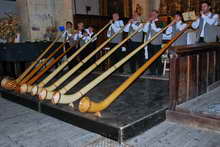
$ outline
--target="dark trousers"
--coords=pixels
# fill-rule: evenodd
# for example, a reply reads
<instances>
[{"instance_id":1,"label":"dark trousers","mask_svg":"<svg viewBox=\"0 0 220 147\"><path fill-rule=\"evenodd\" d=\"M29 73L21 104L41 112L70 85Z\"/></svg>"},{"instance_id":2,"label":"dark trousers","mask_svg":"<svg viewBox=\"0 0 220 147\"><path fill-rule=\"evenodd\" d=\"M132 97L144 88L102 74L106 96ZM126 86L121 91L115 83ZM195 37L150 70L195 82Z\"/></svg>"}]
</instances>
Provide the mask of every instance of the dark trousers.
<instances>
[{"instance_id":1,"label":"dark trousers","mask_svg":"<svg viewBox=\"0 0 220 147\"><path fill-rule=\"evenodd\" d=\"M116 64L116 63L122 59L124 59L122 58L126 55L124 54L126 53L122 52L121 47L117 49L111 56L111 61L112 65ZM109 46L111 49L113 48L118 44L116 43L110 43ZM120 73L124 72L123 64L119 69L119 71Z\"/></svg>"},{"instance_id":2,"label":"dark trousers","mask_svg":"<svg viewBox=\"0 0 220 147\"><path fill-rule=\"evenodd\" d=\"M129 64L131 72L134 73L137 69L138 68L142 66L144 64L145 60L145 50L143 49L141 49L138 53L133 56L129 61ZM141 45L142 43L130 41L128 44L128 50L129 54L131 52Z\"/></svg>"},{"instance_id":3,"label":"dark trousers","mask_svg":"<svg viewBox=\"0 0 220 147\"><path fill-rule=\"evenodd\" d=\"M94 42L92 43L90 43L82 52L82 56L81 54L80 59L81 61L91 54L96 48L96 43ZM82 70L85 70L91 66L96 60L96 56L95 55L92 57L85 63L84 64L82 68Z\"/></svg>"},{"instance_id":4,"label":"dark trousers","mask_svg":"<svg viewBox=\"0 0 220 147\"><path fill-rule=\"evenodd\" d=\"M77 58L79 57L75 57L73 60L72 59L68 65L69 69L71 69L78 63ZM68 51L66 55L68 59L70 57L76 52L77 48L73 47L72 48L72 49ZM65 50L66 50L70 47L69 43L66 43L65 46Z\"/></svg>"},{"instance_id":5,"label":"dark trousers","mask_svg":"<svg viewBox=\"0 0 220 147\"><path fill-rule=\"evenodd\" d=\"M150 66L150 70L151 74L158 75L162 75L163 69L162 63L161 61L161 57L160 57ZM155 45L149 44L148 47L148 53L149 59L154 55L161 49L161 45Z\"/></svg>"},{"instance_id":6,"label":"dark trousers","mask_svg":"<svg viewBox=\"0 0 220 147\"><path fill-rule=\"evenodd\" d=\"M198 43L205 43L204 38L205 37L200 37Z\"/></svg>"}]
</instances>

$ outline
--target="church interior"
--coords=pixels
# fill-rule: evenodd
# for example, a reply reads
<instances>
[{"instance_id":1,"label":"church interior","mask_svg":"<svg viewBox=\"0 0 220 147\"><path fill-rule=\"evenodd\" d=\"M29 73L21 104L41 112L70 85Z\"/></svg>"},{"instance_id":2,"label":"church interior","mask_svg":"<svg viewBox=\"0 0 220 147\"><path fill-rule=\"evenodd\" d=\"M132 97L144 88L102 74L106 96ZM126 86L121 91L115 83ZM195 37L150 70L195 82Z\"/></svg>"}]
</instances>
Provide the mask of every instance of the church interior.
<instances>
[{"instance_id":1,"label":"church interior","mask_svg":"<svg viewBox=\"0 0 220 147\"><path fill-rule=\"evenodd\" d=\"M46 147L50 146L57 147L63 146L78 147L214 147L220 147L220 30L220 0L215 0L0 0L0 140L0 147Z\"/></svg>"}]
</instances>

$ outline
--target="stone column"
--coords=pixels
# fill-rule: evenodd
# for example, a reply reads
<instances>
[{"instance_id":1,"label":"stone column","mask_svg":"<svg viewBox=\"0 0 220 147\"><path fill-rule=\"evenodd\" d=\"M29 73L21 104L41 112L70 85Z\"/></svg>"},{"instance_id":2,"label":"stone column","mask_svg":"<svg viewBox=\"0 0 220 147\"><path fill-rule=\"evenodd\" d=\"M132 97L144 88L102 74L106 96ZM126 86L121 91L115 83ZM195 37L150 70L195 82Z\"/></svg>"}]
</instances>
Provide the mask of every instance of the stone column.
<instances>
[{"instance_id":1,"label":"stone column","mask_svg":"<svg viewBox=\"0 0 220 147\"><path fill-rule=\"evenodd\" d=\"M21 26L21 41L25 41L29 39L30 39L30 33L31 35L30 29L31 31L30 27L31 28L30 26L28 6L28 0L17 0L16 3L16 9L17 13L18 21Z\"/></svg>"},{"instance_id":2,"label":"stone column","mask_svg":"<svg viewBox=\"0 0 220 147\"><path fill-rule=\"evenodd\" d=\"M154 4L153 9L155 9L159 11L160 7L160 0L154 0Z\"/></svg>"},{"instance_id":3,"label":"stone column","mask_svg":"<svg viewBox=\"0 0 220 147\"><path fill-rule=\"evenodd\" d=\"M55 21L56 25L60 26L61 25L65 25L66 20L67 21L69 21L73 22L73 1L71 0L53 0L55 4L54 13Z\"/></svg>"},{"instance_id":4,"label":"stone column","mask_svg":"<svg viewBox=\"0 0 220 147\"><path fill-rule=\"evenodd\" d=\"M41 40L45 39L43 37L48 27L57 27L60 25L65 25L66 20L73 21L72 2L72 0L18 0L16 1L17 5L17 14L20 20L21 24L21 28L22 32L21 33L21 37L23 41L28 41L26 40L35 41Z\"/></svg>"}]
</instances>

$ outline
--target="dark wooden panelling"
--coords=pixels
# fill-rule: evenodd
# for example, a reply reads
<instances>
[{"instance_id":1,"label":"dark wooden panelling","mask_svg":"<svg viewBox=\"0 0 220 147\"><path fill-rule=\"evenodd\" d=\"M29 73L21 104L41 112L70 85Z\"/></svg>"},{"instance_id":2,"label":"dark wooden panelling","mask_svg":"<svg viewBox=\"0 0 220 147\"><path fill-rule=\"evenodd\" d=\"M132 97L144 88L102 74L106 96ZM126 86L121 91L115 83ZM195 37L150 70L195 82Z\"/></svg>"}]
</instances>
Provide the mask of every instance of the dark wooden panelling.
<instances>
[{"instance_id":1,"label":"dark wooden panelling","mask_svg":"<svg viewBox=\"0 0 220 147\"><path fill-rule=\"evenodd\" d=\"M78 15L78 14L73 16L74 20L74 24L75 28L77 27L77 23L82 22L84 23L85 27L87 27L91 25L94 26L95 30L95 32L97 32L102 28L110 21L111 17L104 16L88 15ZM99 45L107 39L107 35L106 37L107 30L105 30L99 37L97 41L97 45Z\"/></svg>"},{"instance_id":2,"label":"dark wooden panelling","mask_svg":"<svg viewBox=\"0 0 220 147\"><path fill-rule=\"evenodd\" d=\"M180 57L179 60L180 60L179 63L179 77L178 86L182 88L179 88L178 90L178 94L179 100L178 98L178 103L181 103L183 99L187 97L187 58L185 57Z\"/></svg>"},{"instance_id":3,"label":"dark wooden panelling","mask_svg":"<svg viewBox=\"0 0 220 147\"><path fill-rule=\"evenodd\" d=\"M177 86L178 84L179 78L178 73L179 75L179 59L176 54L172 54L171 56L170 54L170 65L173 65L171 66L170 67L170 72L173 73L177 73L175 74L170 74L169 77L170 81L169 79L169 90L170 98L169 96L171 104L170 105L170 109L175 109L175 106L177 102L176 102L178 95L178 90L179 86Z\"/></svg>"},{"instance_id":4,"label":"dark wooden panelling","mask_svg":"<svg viewBox=\"0 0 220 147\"><path fill-rule=\"evenodd\" d=\"M197 73L197 56L193 55L194 56L189 56L187 57L188 63L187 70L188 68L187 73L187 98L190 99L196 96L197 94L198 96L198 84L197 80L198 82L197 78L198 80Z\"/></svg>"},{"instance_id":5,"label":"dark wooden panelling","mask_svg":"<svg viewBox=\"0 0 220 147\"><path fill-rule=\"evenodd\" d=\"M208 86L215 82L215 66L216 68L215 59L215 52L209 52L209 54L207 55L209 55L207 63L208 67Z\"/></svg>"},{"instance_id":6,"label":"dark wooden panelling","mask_svg":"<svg viewBox=\"0 0 220 147\"><path fill-rule=\"evenodd\" d=\"M171 108L175 110L175 105L186 101L204 93L207 92L207 87L220 79L220 43L210 43L208 44L199 44L188 46L183 46L175 47L170 49L171 57L174 56L177 58L171 58L170 67L170 87L169 93L170 91Z\"/></svg>"},{"instance_id":7,"label":"dark wooden panelling","mask_svg":"<svg viewBox=\"0 0 220 147\"><path fill-rule=\"evenodd\" d=\"M207 54L205 53L203 53L199 55L199 64L198 62L199 66L199 81L198 85L199 85L198 89L199 91L199 95L200 95L206 92L206 88L208 87L207 82L208 82L207 77Z\"/></svg>"},{"instance_id":8,"label":"dark wooden panelling","mask_svg":"<svg viewBox=\"0 0 220 147\"><path fill-rule=\"evenodd\" d=\"M132 14L132 0L99 0L100 8L100 12L101 16L109 16L113 15L111 14L116 12L120 14L120 16L125 17L130 17Z\"/></svg>"},{"instance_id":9,"label":"dark wooden panelling","mask_svg":"<svg viewBox=\"0 0 220 147\"><path fill-rule=\"evenodd\" d=\"M217 81L220 80L220 50L217 50L216 53L216 68L215 66L216 72L216 79Z\"/></svg>"}]
</instances>

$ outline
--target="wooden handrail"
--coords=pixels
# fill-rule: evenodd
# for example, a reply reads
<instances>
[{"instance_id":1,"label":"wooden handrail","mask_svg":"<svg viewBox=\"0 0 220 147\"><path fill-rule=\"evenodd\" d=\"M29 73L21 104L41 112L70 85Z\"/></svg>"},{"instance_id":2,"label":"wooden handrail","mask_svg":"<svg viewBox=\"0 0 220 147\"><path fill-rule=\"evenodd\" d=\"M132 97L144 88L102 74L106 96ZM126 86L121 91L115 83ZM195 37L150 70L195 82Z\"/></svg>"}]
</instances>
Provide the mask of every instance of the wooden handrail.
<instances>
[{"instance_id":1,"label":"wooden handrail","mask_svg":"<svg viewBox=\"0 0 220 147\"><path fill-rule=\"evenodd\" d=\"M192 45L184 46L180 46L172 47L171 46L170 51L173 51L170 53L175 53L181 56L185 55L189 55L202 53L208 51L218 48L218 47L220 44L220 42L215 42L211 43L201 43Z\"/></svg>"}]
</instances>

